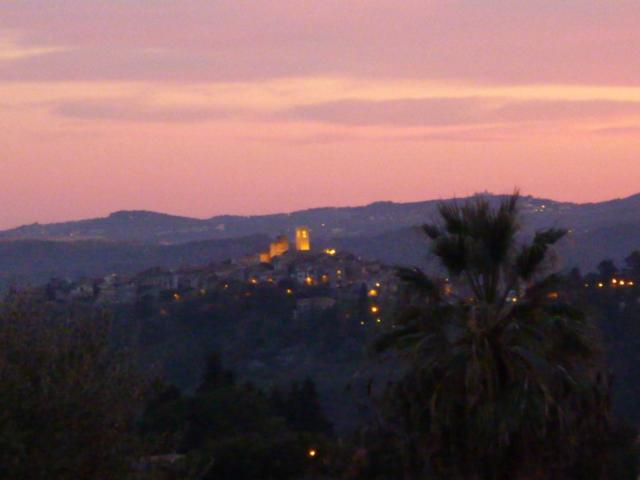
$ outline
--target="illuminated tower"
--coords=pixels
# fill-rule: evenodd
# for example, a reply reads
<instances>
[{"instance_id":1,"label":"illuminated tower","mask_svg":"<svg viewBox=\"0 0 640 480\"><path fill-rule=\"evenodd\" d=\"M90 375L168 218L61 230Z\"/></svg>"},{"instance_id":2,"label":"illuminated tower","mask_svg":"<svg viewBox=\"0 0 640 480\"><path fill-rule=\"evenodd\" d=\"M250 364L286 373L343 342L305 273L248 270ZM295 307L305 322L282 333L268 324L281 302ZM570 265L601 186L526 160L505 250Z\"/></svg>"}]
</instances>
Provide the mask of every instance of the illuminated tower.
<instances>
[{"instance_id":1,"label":"illuminated tower","mask_svg":"<svg viewBox=\"0 0 640 480\"><path fill-rule=\"evenodd\" d=\"M289 240L287 236L281 234L275 241L270 244L270 257L272 258L281 255L285 253L289 250Z\"/></svg>"},{"instance_id":2,"label":"illuminated tower","mask_svg":"<svg viewBox=\"0 0 640 480\"><path fill-rule=\"evenodd\" d=\"M310 251L310 233L308 227L296 227L296 235L295 239L296 243L296 251Z\"/></svg>"},{"instance_id":3,"label":"illuminated tower","mask_svg":"<svg viewBox=\"0 0 640 480\"><path fill-rule=\"evenodd\" d=\"M259 255L259 259L260 263L268 263L270 262L272 257L269 252L260 252Z\"/></svg>"}]
</instances>

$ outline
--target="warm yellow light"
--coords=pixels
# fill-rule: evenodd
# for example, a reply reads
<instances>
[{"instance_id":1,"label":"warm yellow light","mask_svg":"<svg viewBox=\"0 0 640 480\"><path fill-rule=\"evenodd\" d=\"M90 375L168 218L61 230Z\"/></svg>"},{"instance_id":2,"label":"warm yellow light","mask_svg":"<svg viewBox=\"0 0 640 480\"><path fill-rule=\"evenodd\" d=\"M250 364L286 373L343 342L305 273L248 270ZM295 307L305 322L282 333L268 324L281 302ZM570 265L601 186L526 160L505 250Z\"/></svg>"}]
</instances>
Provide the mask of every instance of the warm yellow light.
<instances>
[{"instance_id":1,"label":"warm yellow light","mask_svg":"<svg viewBox=\"0 0 640 480\"><path fill-rule=\"evenodd\" d=\"M598 288L603 288L604 286L605 285L601 282L598 283Z\"/></svg>"},{"instance_id":2,"label":"warm yellow light","mask_svg":"<svg viewBox=\"0 0 640 480\"><path fill-rule=\"evenodd\" d=\"M305 282L307 285L311 285L313 284L313 280L312 277L308 276L305 278Z\"/></svg>"},{"instance_id":3,"label":"warm yellow light","mask_svg":"<svg viewBox=\"0 0 640 480\"><path fill-rule=\"evenodd\" d=\"M635 285L633 281L629 281L628 284L628 286L633 286Z\"/></svg>"},{"instance_id":4,"label":"warm yellow light","mask_svg":"<svg viewBox=\"0 0 640 480\"><path fill-rule=\"evenodd\" d=\"M625 285L625 281L624 280L620 280L619 283L620 286L624 286Z\"/></svg>"},{"instance_id":5,"label":"warm yellow light","mask_svg":"<svg viewBox=\"0 0 640 480\"><path fill-rule=\"evenodd\" d=\"M381 287L381 284L378 282L376 282L375 285L378 289L379 288Z\"/></svg>"},{"instance_id":6,"label":"warm yellow light","mask_svg":"<svg viewBox=\"0 0 640 480\"><path fill-rule=\"evenodd\" d=\"M295 232L296 246L296 251L310 251L310 238L309 231L307 227L297 227Z\"/></svg>"},{"instance_id":7,"label":"warm yellow light","mask_svg":"<svg viewBox=\"0 0 640 480\"><path fill-rule=\"evenodd\" d=\"M382 322L381 318L377 318L376 321L377 323L381 323Z\"/></svg>"},{"instance_id":8,"label":"warm yellow light","mask_svg":"<svg viewBox=\"0 0 640 480\"><path fill-rule=\"evenodd\" d=\"M559 296L558 292L551 292L546 296L550 299L557 299Z\"/></svg>"},{"instance_id":9,"label":"warm yellow light","mask_svg":"<svg viewBox=\"0 0 640 480\"><path fill-rule=\"evenodd\" d=\"M286 291L286 292L288 295L292 295L293 294L293 290L291 288L287 288Z\"/></svg>"},{"instance_id":10,"label":"warm yellow light","mask_svg":"<svg viewBox=\"0 0 640 480\"><path fill-rule=\"evenodd\" d=\"M377 290L373 289L372 289L370 290L369 290L368 294L370 297L374 297L378 295L378 294Z\"/></svg>"},{"instance_id":11,"label":"warm yellow light","mask_svg":"<svg viewBox=\"0 0 640 480\"><path fill-rule=\"evenodd\" d=\"M272 257L277 256L279 253L277 249L277 244L273 243L272 243L270 247L270 252L263 252L259 253L259 259L261 263L268 263L270 262Z\"/></svg>"},{"instance_id":12,"label":"warm yellow light","mask_svg":"<svg viewBox=\"0 0 640 480\"><path fill-rule=\"evenodd\" d=\"M258 283L256 278L251 278L250 281L251 284L256 284Z\"/></svg>"},{"instance_id":13,"label":"warm yellow light","mask_svg":"<svg viewBox=\"0 0 640 480\"><path fill-rule=\"evenodd\" d=\"M328 248L324 250L325 253L331 256L333 256L337 253L335 248Z\"/></svg>"},{"instance_id":14,"label":"warm yellow light","mask_svg":"<svg viewBox=\"0 0 640 480\"><path fill-rule=\"evenodd\" d=\"M370 307L370 309L372 313L376 313L379 312L379 307L374 305Z\"/></svg>"},{"instance_id":15,"label":"warm yellow light","mask_svg":"<svg viewBox=\"0 0 640 480\"><path fill-rule=\"evenodd\" d=\"M317 455L317 451L314 449L310 449L308 452L308 456L311 457L315 457Z\"/></svg>"},{"instance_id":16,"label":"warm yellow light","mask_svg":"<svg viewBox=\"0 0 640 480\"><path fill-rule=\"evenodd\" d=\"M618 283L617 279L613 278L611 281L611 283L616 284Z\"/></svg>"},{"instance_id":17,"label":"warm yellow light","mask_svg":"<svg viewBox=\"0 0 640 480\"><path fill-rule=\"evenodd\" d=\"M180 300L181 296L178 293L174 293L173 296L174 299L176 300Z\"/></svg>"}]
</instances>

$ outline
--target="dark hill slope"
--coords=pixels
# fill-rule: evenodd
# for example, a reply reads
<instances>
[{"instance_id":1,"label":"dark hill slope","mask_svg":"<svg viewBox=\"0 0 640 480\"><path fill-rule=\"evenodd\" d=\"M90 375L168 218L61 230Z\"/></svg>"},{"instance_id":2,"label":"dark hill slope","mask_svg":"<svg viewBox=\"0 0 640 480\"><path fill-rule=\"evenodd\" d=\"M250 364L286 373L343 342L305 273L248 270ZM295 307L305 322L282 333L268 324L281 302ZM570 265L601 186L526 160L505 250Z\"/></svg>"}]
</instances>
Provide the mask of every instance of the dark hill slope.
<instances>
[{"instance_id":1,"label":"dark hill slope","mask_svg":"<svg viewBox=\"0 0 640 480\"><path fill-rule=\"evenodd\" d=\"M395 264L421 264L425 258L424 244L412 227L436 219L436 209L440 201L431 200L409 203L379 202L360 207L318 208L283 214L255 216L218 216L207 219L198 219L140 211L117 212L105 218L45 225L30 225L0 232L0 239L79 240L96 240L127 243L127 245L102 247L109 251L132 251L131 243L136 244L136 249L141 249L141 243L151 246L187 244L194 241L231 239L259 234L273 236L284 233L292 237L295 226L304 225L311 227L312 243L316 246L331 246L349 250L367 257ZM560 248L564 267L580 266L584 271L591 270L604 258L612 258L620 264L626 255L633 250L640 249L640 195L599 203L577 204L527 197L522 198L523 221L529 235L539 228L563 227L571 230L571 234ZM106 253L97 255L94 264L101 265L101 258L112 258ZM85 254L68 255L71 263ZM489 195L490 200L495 203L505 197ZM27 258L21 271L29 275ZM5 269L6 258L0 258L0 270ZM43 270L33 260L33 272ZM160 254L160 265L169 265ZM100 271L109 270L109 266L101 266ZM264 244L256 248L255 252L265 248Z\"/></svg>"},{"instance_id":2,"label":"dark hill slope","mask_svg":"<svg viewBox=\"0 0 640 480\"><path fill-rule=\"evenodd\" d=\"M110 273L133 274L154 266L174 267L205 264L226 259L237 258L262 249L268 241L267 236L256 235L237 239L213 240L166 246L92 240L69 242L37 240L0 241L0 284L6 285L12 282L23 284L44 282L53 277L99 277Z\"/></svg>"}]
</instances>

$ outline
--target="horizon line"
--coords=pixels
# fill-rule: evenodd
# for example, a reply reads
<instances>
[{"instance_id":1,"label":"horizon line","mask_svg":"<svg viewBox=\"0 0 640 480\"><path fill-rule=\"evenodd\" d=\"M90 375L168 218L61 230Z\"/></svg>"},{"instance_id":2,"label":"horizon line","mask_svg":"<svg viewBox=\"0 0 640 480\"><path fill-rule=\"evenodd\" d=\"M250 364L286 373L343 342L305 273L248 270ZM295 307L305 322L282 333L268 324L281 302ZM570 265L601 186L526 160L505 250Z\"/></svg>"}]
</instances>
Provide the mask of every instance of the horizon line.
<instances>
[{"instance_id":1,"label":"horizon line","mask_svg":"<svg viewBox=\"0 0 640 480\"><path fill-rule=\"evenodd\" d=\"M507 196L511 193L496 193L485 191L463 196L457 196L434 198L410 201L378 200L363 204L355 205L327 205L287 211L278 211L267 213L244 214L228 213L215 214L211 216L202 217L144 209L120 209L111 211L105 215L57 221L42 223L38 221L30 223L23 223L9 228L0 228L0 233L36 225L49 226L111 218L114 214L126 213L146 213L202 221L207 221L219 217L242 217L246 218L285 215L292 215L298 213L316 210L349 208L353 209L369 207L373 205L382 203L400 205L406 205L433 202L444 202L458 200L462 200L484 195L494 197ZM561 204L568 204L582 206L599 204L630 199L639 195L640 192L622 197L615 197L599 201L581 202L555 200L549 197L538 197L530 194L524 195L520 192L521 198L529 198Z\"/></svg>"}]
</instances>

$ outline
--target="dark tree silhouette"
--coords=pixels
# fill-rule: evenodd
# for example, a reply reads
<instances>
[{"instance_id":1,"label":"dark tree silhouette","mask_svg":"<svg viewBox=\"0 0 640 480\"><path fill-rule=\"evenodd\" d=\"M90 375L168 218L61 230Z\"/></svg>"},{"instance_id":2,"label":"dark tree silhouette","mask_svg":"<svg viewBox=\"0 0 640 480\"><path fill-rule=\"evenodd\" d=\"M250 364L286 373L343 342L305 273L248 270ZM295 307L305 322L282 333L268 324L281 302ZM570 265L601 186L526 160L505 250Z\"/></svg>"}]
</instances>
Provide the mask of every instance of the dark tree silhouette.
<instances>
[{"instance_id":1,"label":"dark tree silhouette","mask_svg":"<svg viewBox=\"0 0 640 480\"><path fill-rule=\"evenodd\" d=\"M591 325L581 312L562 302L555 290L558 277L548 273L551 266L550 248L564 236L564 230L553 229L538 231L530 243L519 243L518 195L514 194L494 209L483 197L463 204L444 204L439 207L442 224L424 226L434 254L441 262L453 283L453 291L445 283L429 278L417 269L400 269L399 274L413 293L409 304L397 321L398 327L379 339L375 346L379 352L394 348L408 355L411 367L410 372L387 393L391 421L403 435L406 477L420 478L426 471L443 478L492 479L546 478L553 471L562 471L574 458L582 432L605 429L608 406L608 381L597 368L598 348Z\"/></svg>"},{"instance_id":2,"label":"dark tree silhouette","mask_svg":"<svg viewBox=\"0 0 640 480\"><path fill-rule=\"evenodd\" d=\"M145 385L124 358L109 347L109 322L104 318L64 313L61 317L21 305L9 305L0 310L0 479L103 479L128 478L141 452L136 438L134 421L141 407Z\"/></svg>"},{"instance_id":3,"label":"dark tree silhouette","mask_svg":"<svg viewBox=\"0 0 640 480\"><path fill-rule=\"evenodd\" d=\"M609 259L601 261L598 265L597 269L601 279L607 281L611 279L617 272L618 274L618 269L613 260Z\"/></svg>"},{"instance_id":4,"label":"dark tree silhouette","mask_svg":"<svg viewBox=\"0 0 640 480\"><path fill-rule=\"evenodd\" d=\"M233 386L235 383L235 379L232 371L223 369L220 353L214 352L209 355L206 360L205 369L200 385L198 388L198 393L204 393L223 387Z\"/></svg>"},{"instance_id":5,"label":"dark tree silhouette","mask_svg":"<svg viewBox=\"0 0 640 480\"><path fill-rule=\"evenodd\" d=\"M625 263L627 267L633 275L640 275L640 251L634 251L625 259Z\"/></svg>"}]
</instances>

